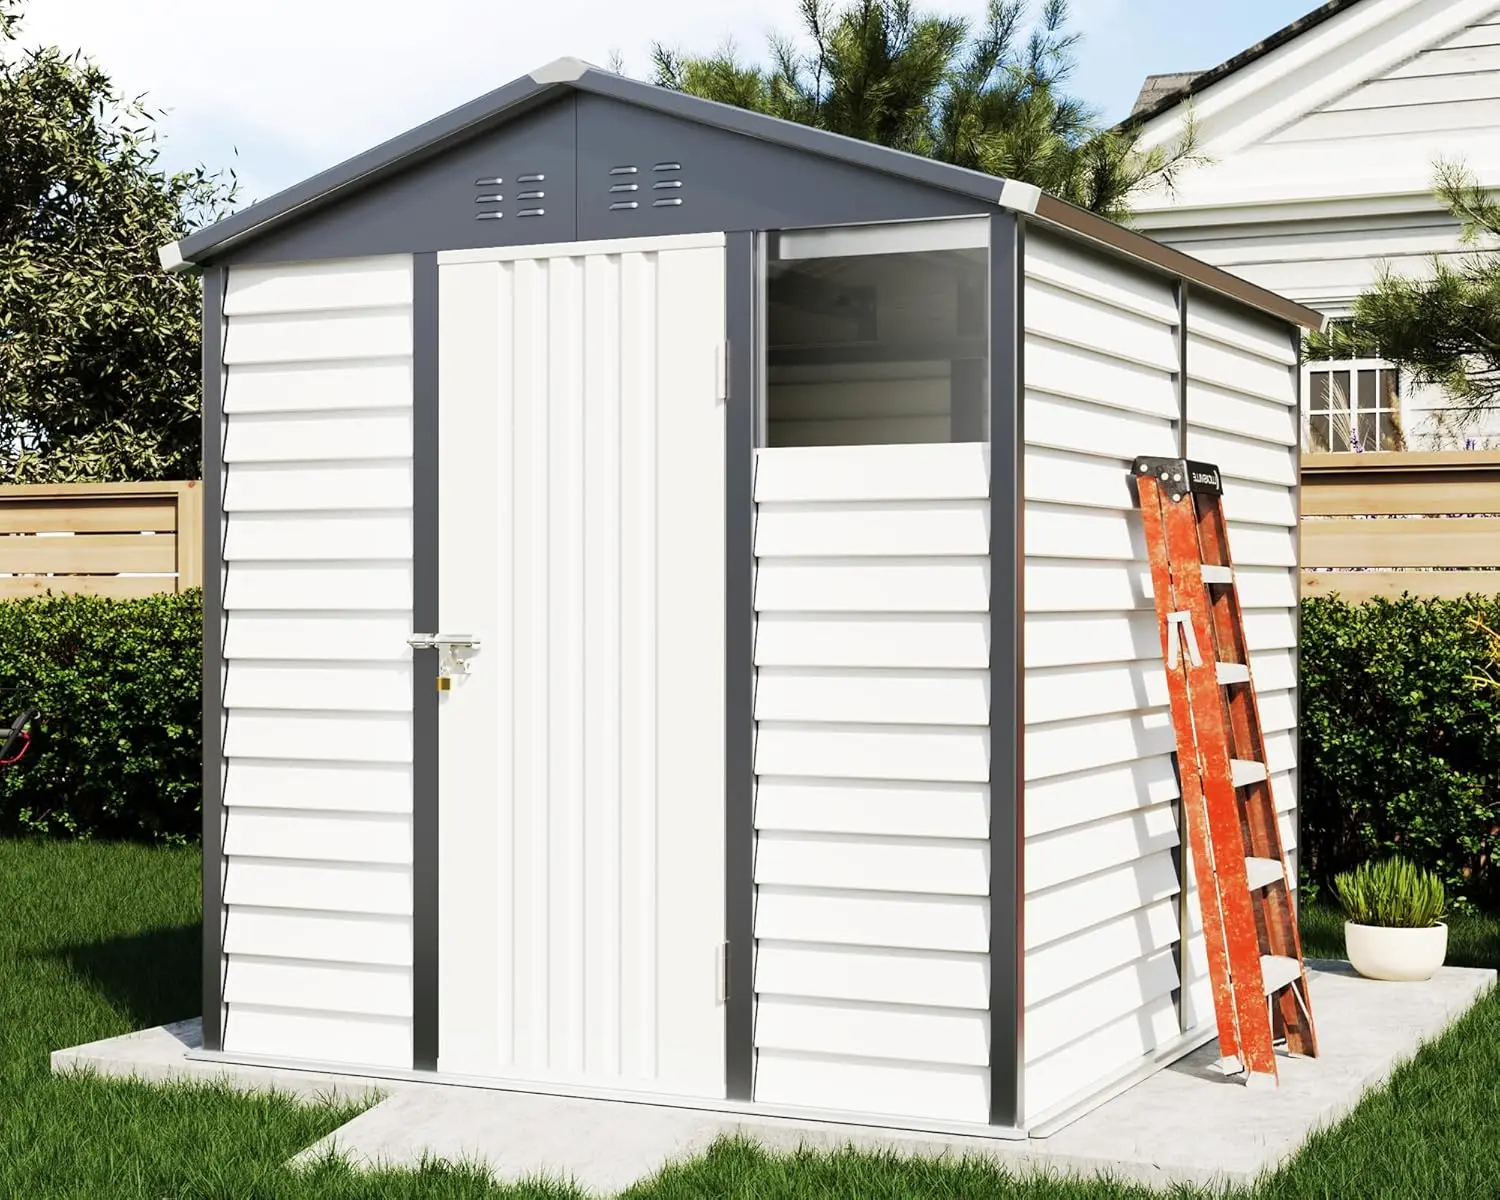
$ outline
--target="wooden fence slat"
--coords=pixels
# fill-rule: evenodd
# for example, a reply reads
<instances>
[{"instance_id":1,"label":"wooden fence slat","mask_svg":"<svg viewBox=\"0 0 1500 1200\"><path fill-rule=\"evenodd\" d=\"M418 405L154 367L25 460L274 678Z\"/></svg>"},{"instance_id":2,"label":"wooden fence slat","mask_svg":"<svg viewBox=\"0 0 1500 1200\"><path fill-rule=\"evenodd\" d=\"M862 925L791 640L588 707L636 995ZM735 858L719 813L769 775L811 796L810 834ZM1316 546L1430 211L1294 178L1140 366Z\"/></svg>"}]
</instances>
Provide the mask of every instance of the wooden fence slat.
<instances>
[{"instance_id":1,"label":"wooden fence slat","mask_svg":"<svg viewBox=\"0 0 1500 1200\"><path fill-rule=\"evenodd\" d=\"M1410 520L1392 519L1361 520L1353 518L1333 518L1326 520L1304 522L1302 529L1302 565L1306 567L1455 567L1500 566L1500 518L1431 518Z\"/></svg>"},{"instance_id":2,"label":"wooden fence slat","mask_svg":"<svg viewBox=\"0 0 1500 1200\"><path fill-rule=\"evenodd\" d=\"M159 575L134 576L128 575L61 575L33 576L0 576L0 600L70 594L101 596L118 599L134 599L175 590L175 577Z\"/></svg>"},{"instance_id":3,"label":"wooden fence slat","mask_svg":"<svg viewBox=\"0 0 1500 1200\"><path fill-rule=\"evenodd\" d=\"M159 499L119 499L51 501L35 500L0 502L0 534L69 532L88 533L138 533L146 531L168 533L177 531L177 503L170 497Z\"/></svg>"},{"instance_id":4,"label":"wooden fence slat","mask_svg":"<svg viewBox=\"0 0 1500 1200\"><path fill-rule=\"evenodd\" d=\"M1337 594L1345 600L1359 602L1373 597L1396 598L1408 592L1415 596L1454 599L1471 594L1490 595L1500 593L1500 571L1329 571L1325 572L1304 572L1302 576L1302 593L1304 597Z\"/></svg>"},{"instance_id":5,"label":"wooden fence slat","mask_svg":"<svg viewBox=\"0 0 1500 1200\"><path fill-rule=\"evenodd\" d=\"M1350 482L1318 480L1303 470L1302 513L1306 516L1393 515L1415 514L1439 516L1452 513L1483 514L1500 513L1500 471L1459 477L1445 476L1439 481L1408 474L1372 475L1369 479Z\"/></svg>"},{"instance_id":6,"label":"wooden fence slat","mask_svg":"<svg viewBox=\"0 0 1500 1200\"><path fill-rule=\"evenodd\" d=\"M7 573L112 574L127 572L176 573L175 538L163 535L145 536L125 534L75 535L76 536L34 537L12 535L0 538L0 565Z\"/></svg>"}]
</instances>

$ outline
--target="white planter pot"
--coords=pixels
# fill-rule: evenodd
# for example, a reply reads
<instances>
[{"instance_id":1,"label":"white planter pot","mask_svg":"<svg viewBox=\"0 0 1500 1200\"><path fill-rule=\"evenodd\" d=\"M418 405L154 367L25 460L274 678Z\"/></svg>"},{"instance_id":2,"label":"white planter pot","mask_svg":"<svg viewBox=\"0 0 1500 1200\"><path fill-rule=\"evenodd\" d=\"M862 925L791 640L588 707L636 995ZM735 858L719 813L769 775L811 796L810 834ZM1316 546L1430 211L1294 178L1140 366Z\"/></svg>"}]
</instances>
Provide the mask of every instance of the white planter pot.
<instances>
[{"instance_id":1,"label":"white planter pot","mask_svg":"<svg viewBox=\"0 0 1500 1200\"><path fill-rule=\"evenodd\" d=\"M1347 953L1351 964L1361 975L1371 979L1395 981L1419 981L1429 979L1443 963L1446 953L1448 930L1446 924L1440 922L1428 928L1390 928L1346 922L1344 929Z\"/></svg>"}]
</instances>

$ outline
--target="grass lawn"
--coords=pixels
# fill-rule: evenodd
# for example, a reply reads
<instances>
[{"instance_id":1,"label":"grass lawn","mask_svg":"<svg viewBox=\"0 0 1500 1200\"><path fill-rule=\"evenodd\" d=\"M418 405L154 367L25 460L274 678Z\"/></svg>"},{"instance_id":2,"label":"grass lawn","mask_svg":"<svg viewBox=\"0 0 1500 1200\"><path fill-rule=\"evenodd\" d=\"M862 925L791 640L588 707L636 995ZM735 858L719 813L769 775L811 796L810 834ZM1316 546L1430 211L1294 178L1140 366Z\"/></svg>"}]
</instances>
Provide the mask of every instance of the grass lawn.
<instances>
[{"instance_id":1,"label":"grass lawn","mask_svg":"<svg viewBox=\"0 0 1500 1200\"><path fill-rule=\"evenodd\" d=\"M354 1114L346 1105L302 1105L282 1098L248 1098L213 1086L158 1087L49 1075L48 1051L193 1015L198 1009L198 853L191 850L0 841L0 1176L0 1196L144 1200L257 1200L262 1197L402 1198L575 1197L577 1192L548 1185L505 1187L471 1171L439 1165L420 1172L356 1173L334 1162L292 1173L284 1161ZM1317 1136L1290 1165L1256 1191L1255 1200L1338 1197L1463 1200L1500 1196L1500 998L1492 994L1440 1041L1428 1047L1342 1124ZM857 1197L861 1200L1101 1200L1148 1197L1142 1189L1104 1183L1016 1182L986 1163L911 1161L854 1153L774 1156L742 1144L726 1143L627 1192L629 1200L805 1200ZM1500 963L1500 920L1454 921L1449 962L1491 966ZM1332 914L1308 911L1303 922L1307 953L1328 956L1340 953L1340 926Z\"/></svg>"}]
</instances>

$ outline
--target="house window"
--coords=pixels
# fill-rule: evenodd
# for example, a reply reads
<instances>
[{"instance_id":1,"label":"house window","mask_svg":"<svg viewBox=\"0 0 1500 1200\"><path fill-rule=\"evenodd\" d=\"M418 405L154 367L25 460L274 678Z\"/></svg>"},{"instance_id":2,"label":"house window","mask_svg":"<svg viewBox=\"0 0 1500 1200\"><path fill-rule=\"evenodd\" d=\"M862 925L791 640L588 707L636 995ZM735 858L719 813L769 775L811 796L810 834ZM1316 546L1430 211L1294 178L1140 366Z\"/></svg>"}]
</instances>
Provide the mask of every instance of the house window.
<instances>
[{"instance_id":1,"label":"house window","mask_svg":"<svg viewBox=\"0 0 1500 1200\"><path fill-rule=\"evenodd\" d=\"M1379 356L1379 348L1370 339L1360 336L1350 318L1332 321L1325 337L1310 339L1308 360L1303 369L1303 450L1313 452L1399 451L1408 448L1402 420L1400 375L1396 367Z\"/></svg>"},{"instance_id":2,"label":"house window","mask_svg":"<svg viewBox=\"0 0 1500 1200\"><path fill-rule=\"evenodd\" d=\"M1400 384L1398 369L1381 359L1311 361L1304 369L1304 449L1311 452L1395 451L1407 448L1401 419Z\"/></svg>"}]
</instances>

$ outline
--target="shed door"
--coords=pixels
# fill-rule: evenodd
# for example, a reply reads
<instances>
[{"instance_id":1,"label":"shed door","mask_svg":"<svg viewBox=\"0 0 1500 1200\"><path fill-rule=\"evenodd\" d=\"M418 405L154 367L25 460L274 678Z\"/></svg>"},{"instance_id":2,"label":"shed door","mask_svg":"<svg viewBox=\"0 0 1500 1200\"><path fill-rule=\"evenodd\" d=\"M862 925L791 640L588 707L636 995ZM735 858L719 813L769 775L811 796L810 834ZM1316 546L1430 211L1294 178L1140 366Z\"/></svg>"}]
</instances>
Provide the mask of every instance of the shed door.
<instances>
[{"instance_id":1,"label":"shed door","mask_svg":"<svg viewBox=\"0 0 1500 1200\"><path fill-rule=\"evenodd\" d=\"M724 933L724 408L718 383L725 327L723 238L702 237L497 251L485 262L468 253L440 256L440 609L442 632L473 633L482 645L440 700L439 1070L706 1096L724 1095L724 1015L718 977Z\"/></svg>"}]
</instances>

